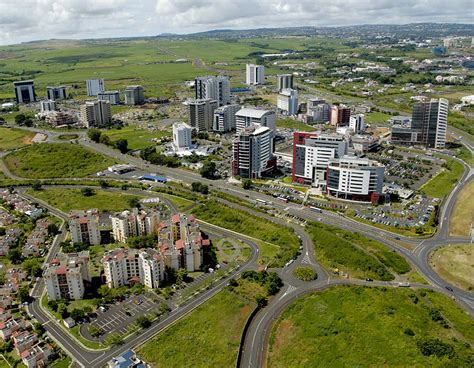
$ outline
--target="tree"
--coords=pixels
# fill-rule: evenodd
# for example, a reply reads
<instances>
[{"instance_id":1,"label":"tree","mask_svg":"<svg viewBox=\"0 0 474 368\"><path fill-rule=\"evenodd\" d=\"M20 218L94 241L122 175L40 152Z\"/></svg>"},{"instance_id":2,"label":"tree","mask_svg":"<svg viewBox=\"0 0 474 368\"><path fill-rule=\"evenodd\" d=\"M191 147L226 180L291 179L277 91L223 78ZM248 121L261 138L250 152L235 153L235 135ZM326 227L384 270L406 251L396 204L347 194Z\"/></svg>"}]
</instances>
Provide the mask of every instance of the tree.
<instances>
[{"instance_id":1,"label":"tree","mask_svg":"<svg viewBox=\"0 0 474 368\"><path fill-rule=\"evenodd\" d=\"M94 189L87 187L83 188L81 190L82 195L87 197L95 195L95 193Z\"/></svg>"},{"instance_id":2,"label":"tree","mask_svg":"<svg viewBox=\"0 0 474 368\"><path fill-rule=\"evenodd\" d=\"M118 139L114 144L116 148L120 150L121 153L125 153L128 152L128 141L125 139Z\"/></svg>"},{"instance_id":3,"label":"tree","mask_svg":"<svg viewBox=\"0 0 474 368\"><path fill-rule=\"evenodd\" d=\"M209 193L209 189L207 185L199 182L193 182L191 186L192 186L192 191L197 192L199 192L206 195Z\"/></svg>"},{"instance_id":4,"label":"tree","mask_svg":"<svg viewBox=\"0 0 474 368\"><path fill-rule=\"evenodd\" d=\"M10 250L7 257L13 264L19 264L22 262L23 258L21 251L17 248L12 248L14 249L10 249Z\"/></svg>"},{"instance_id":5,"label":"tree","mask_svg":"<svg viewBox=\"0 0 474 368\"><path fill-rule=\"evenodd\" d=\"M4 236L6 233L6 229L4 227L0 227L0 236Z\"/></svg>"},{"instance_id":6,"label":"tree","mask_svg":"<svg viewBox=\"0 0 474 368\"><path fill-rule=\"evenodd\" d=\"M91 325L88 327L88 331L93 337L97 337L103 334L104 332L101 328L95 325Z\"/></svg>"},{"instance_id":7,"label":"tree","mask_svg":"<svg viewBox=\"0 0 474 368\"><path fill-rule=\"evenodd\" d=\"M202 177L206 178L211 179L215 178L216 170L216 166L215 162L209 160L204 162L202 168L200 169L200 173Z\"/></svg>"},{"instance_id":8,"label":"tree","mask_svg":"<svg viewBox=\"0 0 474 368\"><path fill-rule=\"evenodd\" d=\"M41 183L39 181L35 181L32 185L32 189L35 191L37 191L41 190L42 186L41 188Z\"/></svg>"},{"instance_id":9,"label":"tree","mask_svg":"<svg viewBox=\"0 0 474 368\"><path fill-rule=\"evenodd\" d=\"M22 286L18 291L17 297L21 303L29 302L31 299L30 295L29 294L29 288L26 286Z\"/></svg>"},{"instance_id":10,"label":"tree","mask_svg":"<svg viewBox=\"0 0 474 368\"><path fill-rule=\"evenodd\" d=\"M59 229L57 225L53 223L54 224L49 224L47 229L49 237L50 236L54 236L59 233Z\"/></svg>"},{"instance_id":11,"label":"tree","mask_svg":"<svg viewBox=\"0 0 474 368\"><path fill-rule=\"evenodd\" d=\"M22 267L24 271L32 277L37 277L41 276L42 272L42 263L40 259L36 258L28 258L23 262Z\"/></svg>"},{"instance_id":12,"label":"tree","mask_svg":"<svg viewBox=\"0 0 474 368\"><path fill-rule=\"evenodd\" d=\"M107 181L103 180L99 180L99 184L101 187L101 188L105 189L109 187L109 185Z\"/></svg>"},{"instance_id":13,"label":"tree","mask_svg":"<svg viewBox=\"0 0 474 368\"><path fill-rule=\"evenodd\" d=\"M15 116L15 123L19 124L17 125L22 125L27 118L24 113L23 115L22 113Z\"/></svg>"},{"instance_id":14,"label":"tree","mask_svg":"<svg viewBox=\"0 0 474 368\"><path fill-rule=\"evenodd\" d=\"M142 328L147 328L151 326L152 324L151 320L146 316L141 316L137 318L136 321L137 326L141 327Z\"/></svg>"},{"instance_id":15,"label":"tree","mask_svg":"<svg viewBox=\"0 0 474 368\"><path fill-rule=\"evenodd\" d=\"M103 134L100 136L99 143L106 145L110 145L111 143L110 137L105 134Z\"/></svg>"},{"instance_id":16,"label":"tree","mask_svg":"<svg viewBox=\"0 0 474 368\"><path fill-rule=\"evenodd\" d=\"M163 315L169 312L170 311L170 307L165 303L161 303L159 309L159 314L162 315Z\"/></svg>"},{"instance_id":17,"label":"tree","mask_svg":"<svg viewBox=\"0 0 474 368\"><path fill-rule=\"evenodd\" d=\"M84 310L75 308L71 311L70 316L73 319L77 322L84 318L85 316Z\"/></svg>"},{"instance_id":18,"label":"tree","mask_svg":"<svg viewBox=\"0 0 474 368\"><path fill-rule=\"evenodd\" d=\"M249 179L243 179L242 182L242 188L246 190L250 189L252 186L252 181Z\"/></svg>"},{"instance_id":19,"label":"tree","mask_svg":"<svg viewBox=\"0 0 474 368\"><path fill-rule=\"evenodd\" d=\"M50 309L54 312L56 312L58 309L58 304L56 300L49 300L47 304Z\"/></svg>"},{"instance_id":20,"label":"tree","mask_svg":"<svg viewBox=\"0 0 474 368\"><path fill-rule=\"evenodd\" d=\"M61 316L64 319L68 317L69 315L69 311L68 313L67 306L63 303L59 303L58 306L57 311Z\"/></svg>"},{"instance_id":21,"label":"tree","mask_svg":"<svg viewBox=\"0 0 474 368\"><path fill-rule=\"evenodd\" d=\"M85 306L84 306L82 310L83 310L86 315L90 315L93 311L92 307L88 305L87 305Z\"/></svg>"},{"instance_id":22,"label":"tree","mask_svg":"<svg viewBox=\"0 0 474 368\"><path fill-rule=\"evenodd\" d=\"M176 284L180 285L187 280L188 276L188 272L186 269L182 268L181 268L177 271L176 280Z\"/></svg>"},{"instance_id":23,"label":"tree","mask_svg":"<svg viewBox=\"0 0 474 368\"><path fill-rule=\"evenodd\" d=\"M91 140L97 143L99 143L102 134L101 131L98 129L93 128L88 130L87 135Z\"/></svg>"},{"instance_id":24,"label":"tree","mask_svg":"<svg viewBox=\"0 0 474 368\"><path fill-rule=\"evenodd\" d=\"M257 295L256 298L256 300L258 307L262 308L266 306L268 303L268 302L267 298L261 295Z\"/></svg>"},{"instance_id":25,"label":"tree","mask_svg":"<svg viewBox=\"0 0 474 368\"><path fill-rule=\"evenodd\" d=\"M131 208L140 208L140 199L137 197L132 197L128 199L128 203Z\"/></svg>"}]
</instances>

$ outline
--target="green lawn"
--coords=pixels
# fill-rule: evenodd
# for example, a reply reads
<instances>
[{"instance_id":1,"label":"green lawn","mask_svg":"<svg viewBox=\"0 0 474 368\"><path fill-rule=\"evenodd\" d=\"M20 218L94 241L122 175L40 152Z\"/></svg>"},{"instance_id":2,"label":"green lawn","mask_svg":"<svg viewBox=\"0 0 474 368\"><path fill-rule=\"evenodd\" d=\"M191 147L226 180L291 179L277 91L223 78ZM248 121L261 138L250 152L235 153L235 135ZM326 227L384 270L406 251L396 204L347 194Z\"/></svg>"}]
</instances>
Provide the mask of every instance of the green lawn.
<instances>
[{"instance_id":1,"label":"green lawn","mask_svg":"<svg viewBox=\"0 0 474 368\"><path fill-rule=\"evenodd\" d=\"M316 130L316 128L312 126L305 124L302 122L291 119L278 119L277 122L277 127L280 128L285 128L294 129L300 131L312 132Z\"/></svg>"},{"instance_id":2,"label":"green lawn","mask_svg":"<svg viewBox=\"0 0 474 368\"><path fill-rule=\"evenodd\" d=\"M126 139L128 142L128 148L133 150L140 149L156 144L151 140L154 138L160 138L166 136L171 136L171 132L163 130L155 130L155 131L138 128L132 126L128 126L120 129L114 129L103 131L113 141L120 139Z\"/></svg>"},{"instance_id":3,"label":"green lawn","mask_svg":"<svg viewBox=\"0 0 474 368\"><path fill-rule=\"evenodd\" d=\"M77 145L69 144L56 144L45 143L29 146L12 153L5 157L6 165L13 174L25 178L37 179L42 178L67 178L86 177L104 169L115 163L115 161Z\"/></svg>"},{"instance_id":4,"label":"green lawn","mask_svg":"<svg viewBox=\"0 0 474 368\"><path fill-rule=\"evenodd\" d=\"M451 217L449 226L451 235L468 237L470 233L471 225L474 224L474 214L473 210L474 206L474 181L469 181L463 188L459 193L457 197Z\"/></svg>"},{"instance_id":5,"label":"green lawn","mask_svg":"<svg viewBox=\"0 0 474 368\"><path fill-rule=\"evenodd\" d=\"M194 202L190 200L177 196L164 193L160 193L160 196L170 200L177 208L180 212L192 205Z\"/></svg>"},{"instance_id":6,"label":"green lawn","mask_svg":"<svg viewBox=\"0 0 474 368\"><path fill-rule=\"evenodd\" d=\"M153 367L165 367L169 368L176 367L191 367L195 368L202 367L230 367L235 366L243 327L254 306L246 302L229 292L222 291L172 326L136 350L138 355Z\"/></svg>"},{"instance_id":7,"label":"green lawn","mask_svg":"<svg viewBox=\"0 0 474 368\"><path fill-rule=\"evenodd\" d=\"M35 135L35 133L19 129L9 128L0 127L0 151L3 151L18 148L31 144L31 140Z\"/></svg>"},{"instance_id":8,"label":"green lawn","mask_svg":"<svg viewBox=\"0 0 474 368\"><path fill-rule=\"evenodd\" d=\"M86 197L82 194L80 189L50 188L37 191L29 190L28 193L33 196L48 203L64 212L68 212L72 210L85 210L93 208L97 208L99 211L106 212L122 211L122 210L130 208L128 203L131 198L140 198L139 196L117 192L110 192L95 188L94 187L95 195Z\"/></svg>"},{"instance_id":9,"label":"green lawn","mask_svg":"<svg viewBox=\"0 0 474 368\"><path fill-rule=\"evenodd\" d=\"M448 195L454 188L458 182L463 173L464 169L463 165L457 161L453 159L449 159L443 167L443 169L441 172L426 183L419 190L424 194L429 197L437 198L441 198Z\"/></svg>"},{"instance_id":10,"label":"green lawn","mask_svg":"<svg viewBox=\"0 0 474 368\"><path fill-rule=\"evenodd\" d=\"M365 115L365 119L367 123L383 123L388 121L391 117L391 115L380 112L374 111L373 112L367 113Z\"/></svg>"},{"instance_id":11,"label":"green lawn","mask_svg":"<svg viewBox=\"0 0 474 368\"><path fill-rule=\"evenodd\" d=\"M431 367L470 367L474 358L473 350L468 346L474 343L474 321L452 301L440 294L427 291L424 298L422 292L408 289L392 288L375 288L356 286L339 286L303 297L286 309L273 328L270 339L267 365L274 368L287 367ZM436 338L454 349L451 356L424 355L418 345ZM432 309L439 309L442 320L436 321Z\"/></svg>"}]
</instances>

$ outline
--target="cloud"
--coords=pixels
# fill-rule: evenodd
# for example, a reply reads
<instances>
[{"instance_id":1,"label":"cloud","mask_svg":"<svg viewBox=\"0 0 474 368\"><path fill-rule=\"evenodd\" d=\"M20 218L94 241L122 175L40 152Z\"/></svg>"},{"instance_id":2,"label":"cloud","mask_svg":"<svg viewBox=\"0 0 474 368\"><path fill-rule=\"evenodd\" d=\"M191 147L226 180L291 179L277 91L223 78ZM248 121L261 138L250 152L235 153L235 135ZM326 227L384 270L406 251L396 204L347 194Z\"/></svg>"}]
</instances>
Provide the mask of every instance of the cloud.
<instances>
[{"instance_id":1,"label":"cloud","mask_svg":"<svg viewBox=\"0 0 474 368\"><path fill-rule=\"evenodd\" d=\"M472 23L473 6L471 0L453 0L448 2L443 0L265 0L87 0L0 0L0 44L16 43L31 40L55 38L89 38L154 35L165 32L180 33L187 33L219 28L229 28L240 29L261 27L314 26L341 26L358 24L428 22L459 22Z\"/></svg>"}]
</instances>

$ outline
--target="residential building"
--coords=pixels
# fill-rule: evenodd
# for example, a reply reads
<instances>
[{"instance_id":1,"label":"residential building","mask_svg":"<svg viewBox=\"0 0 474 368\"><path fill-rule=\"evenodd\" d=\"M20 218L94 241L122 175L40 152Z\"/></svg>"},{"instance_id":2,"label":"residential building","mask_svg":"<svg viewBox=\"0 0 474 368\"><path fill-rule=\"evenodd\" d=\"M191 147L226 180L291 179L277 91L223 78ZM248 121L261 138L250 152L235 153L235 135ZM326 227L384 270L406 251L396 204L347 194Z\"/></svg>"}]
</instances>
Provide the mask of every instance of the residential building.
<instances>
[{"instance_id":1,"label":"residential building","mask_svg":"<svg viewBox=\"0 0 474 368\"><path fill-rule=\"evenodd\" d=\"M69 217L69 228L71 235L73 243L85 243L93 245L97 245L100 244L99 216L98 209L91 209L86 211L74 211L70 212Z\"/></svg>"},{"instance_id":2,"label":"residential building","mask_svg":"<svg viewBox=\"0 0 474 368\"><path fill-rule=\"evenodd\" d=\"M96 96L101 92L105 91L105 84L104 79L92 79L90 80L86 80L87 94L89 96Z\"/></svg>"},{"instance_id":3,"label":"residential building","mask_svg":"<svg viewBox=\"0 0 474 368\"><path fill-rule=\"evenodd\" d=\"M47 98L54 101L66 99L67 97L66 91L66 87L64 86L60 86L54 87L48 86L47 89Z\"/></svg>"},{"instance_id":4,"label":"residential building","mask_svg":"<svg viewBox=\"0 0 474 368\"><path fill-rule=\"evenodd\" d=\"M298 91L294 89L282 89L277 98L277 107L282 111L288 115L298 115Z\"/></svg>"},{"instance_id":5,"label":"residential building","mask_svg":"<svg viewBox=\"0 0 474 368\"><path fill-rule=\"evenodd\" d=\"M57 258L50 261L44 273L44 278L49 300L69 299L72 300L82 299L85 291L85 284L90 283L91 279L89 271L89 251L84 251L79 253L59 254Z\"/></svg>"},{"instance_id":6,"label":"residential building","mask_svg":"<svg viewBox=\"0 0 474 368\"><path fill-rule=\"evenodd\" d=\"M246 84L249 85L263 85L265 82L265 70L264 66L260 65L250 64L246 64Z\"/></svg>"},{"instance_id":7,"label":"residential building","mask_svg":"<svg viewBox=\"0 0 474 368\"><path fill-rule=\"evenodd\" d=\"M219 107L214 112L213 130L217 132L223 133L228 132L236 128L236 113L240 110L240 106L236 104L230 104L232 105L227 105Z\"/></svg>"},{"instance_id":8,"label":"residential building","mask_svg":"<svg viewBox=\"0 0 474 368\"><path fill-rule=\"evenodd\" d=\"M250 127L253 125L257 124L263 127L268 127L272 132L274 134L276 130L276 114L274 111L266 110L251 108L241 108L236 114L236 133L238 134L246 128Z\"/></svg>"},{"instance_id":9,"label":"residential building","mask_svg":"<svg viewBox=\"0 0 474 368\"><path fill-rule=\"evenodd\" d=\"M53 100L49 100L45 101L41 101L40 104L41 111L42 113L56 111L56 102Z\"/></svg>"},{"instance_id":10,"label":"residential building","mask_svg":"<svg viewBox=\"0 0 474 368\"><path fill-rule=\"evenodd\" d=\"M27 104L36 101L36 96L34 84L34 80L26 80L24 81L19 81L13 82L15 90L16 100L17 104Z\"/></svg>"},{"instance_id":11,"label":"residential building","mask_svg":"<svg viewBox=\"0 0 474 368\"><path fill-rule=\"evenodd\" d=\"M163 258L160 252L154 249L144 249L142 250L118 248L105 253L102 259L102 264L104 268L104 273L106 284L109 288L115 288L126 285L132 286L139 283L150 288L158 288L160 284L164 279L164 265Z\"/></svg>"},{"instance_id":12,"label":"residential building","mask_svg":"<svg viewBox=\"0 0 474 368\"><path fill-rule=\"evenodd\" d=\"M115 90L117 91L102 91L97 94L97 96L98 100L107 101L111 102L110 103L110 104L115 105L120 104L120 95L119 91Z\"/></svg>"},{"instance_id":13,"label":"residential building","mask_svg":"<svg viewBox=\"0 0 474 368\"><path fill-rule=\"evenodd\" d=\"M23 364L25 364L27 368L46 367L48 363L50 357L53 353L51 346L47 345L38 344L23 352L20 356L22 360Z\"/></svg>"},{"instance_id":14,"label":"residential building","mask_svg":"<svg viewBox=\"0 0 474 368\"><path fill-rule=\"evenodd\" d=\"M340 135L323 134L319 135L315 133L299 132L295 132L293 136L293 160L292 181L300 183L323 187L326 185L326 178L328 162L332 159L343 157L347 152L348 148L348 144L344 137Z\"/></svg>"},{"instance_id":15,"label":"residential building","mask_svg":"<svg viewBox=\"0 0 474 368\"><path fill-rule=\"evenodd\" d=\"M117 357L112 358L108 363L108 368L146 368L149 366L138 358L133 350L128 350Z\"/></svg>"},{"instance_id":16,"label":"residential building","mask_svg":"<svg viewBox=\"0 0 474 368\"><path fill-rule=\"evenodd\" d=\"M254 124L239 131L233 143L232 175L244 178L259 178L273 171L276 166L276 158L273 154L274 150L273 139L273 131L268 127L262 126L259 124Z\"/></svg>"},{"instance_id":17,"label":"residential building","mask_svg":"<svg viewBox=\"0 0 474 368\"><path fill-rule=\"evenodd\" d=\"M173 148L176 150L187 150L193 147L192 140L192 128L187 124L183 122L179 123L173 123Z\"/></svg>"},{"instance_id":18,"label":"residential building","mask_svg":"<svg viewBox=\"0 0 474 368\"><path fill-rule=\"evenodd\" d=\"M22 318L18 319L10 319L4 322L0 322L0 338L1 338L5 341L7 341L12 337L15 332L25 329L29 324Z\"/></svg>"},{"instance_id":19,"label":"residential building","mask_svg":"<svg viewBox=\"0 0 474 368\"><path fill-rule=\"evenodd\" d=\"M284 89L293 89L293 82L294 78L293 74L278 74L277 77L277 83L278 91L280 92Z\"/></svg>"},{"instance_id":20,"label":"residential building","mask_svg":"<svg viewBox=\"0 0 474 368\"><path fill-rule=\"evenodd\" d=\"M353 133L358 134L359 134L365 131L366 127L365 120L365 115L363 114L357 114L350 117L349 126Z\"/></svg>"},{"instance_id":21,"label":"residential building","mask_svg":"<svg viewBox=\"0 0 474 368\"><path fill-rule=\"evenodd\" d=\"M112 231L115 242L119 242L126 243L130 237L145 236L154 233L156 233L158 224L160 219L160 212L154 209L141 209L135 208L130 211L127 210L120 213L115 213L110 216L112 223Z\"/></svg>"},{"instance_id":22,"label":"residential building","mask_svg":"<svg viewBox=\"0 0 474 368\"><path fill-rule=\"evenodd\" d=\"M52 126L55 127L67 125L71 125L76 123L76 116L68 112L59 111L55 111L53 112L48 114L45 118L48 123Z\"/></svg>"},{"instance_id":23,"label":"residential building","mask_svg":"<svg viewBox=\"0 0 474 368\"><path fill-rule=\"evenodd\" d=\"M128 105L140 105L144 103L145 102L144 95L144 89L143 87L139 85L134 85L136 86L127 86L124 92L125 96L125 104Z\"/></svg>"},{"instance_id":24,"label":"residential building","mask_svg":"<svg viewBox=\"0 0 474 368\"><path fill-rule=\"evenodd\" d=\"M327 167L327 176L326 191L328 195L341 199L367 202L378 203L379 197L382 193L384 176L384 166L374 161L364 158L351 157L347 155L341 158L330 160Z\"/></svg>"},{"instance_id":25,"label":"residential building","mask_svg":"<svg viewBox=\"0 0 474 368\"><path fill-rule=\"evenodd\" d=\"M194 129L199 132L204 131L211 131L213 123L214 111L217 107L217 101L209 99L195 99L193 100L189 100L184 103L188 108L188 124Z\"/></svg>"},{"instance_id":26,"label":"residential building","mask_svg":"<svg viewBox=\"0 0 474 368\"><path fill-rule=\"evenodd\" d=\"M81 118L81 123L88 128L97 127L102 127L112 122L111 105L109 101L99 100L97 101L87 101L83 106L82 104L80 112Z\"/></svg>"},{"instance_id":27,"label":"residential building","mask_svg":"<svg viewBox=\"0 0 474 368\"><path fill-rule=\"evenodd\" d=\"M341 105L334 105L331 109L331 125L335 125L336 127L349 126L350 119L351 113L351 109L345 106Z\"/></svg>"},{"instance_id":28,"label":"residential building","mask_svg":"<svg viewBox=\"0 0 474 368\"><path fill-rule=\"evenodd\" d=\"M13 338L14 344L15 349L18 355L21 355L24 351L28 350L32 347L38 343L38 338L35 334L31 333L28 331L23 331L18 333L14 334Z\"/></svg>"},{"instance_id":29,"label":"residential building","mask_svg":"<svg viewBox=\"0 0 474 368\"><path fill-rule=\"evenodd\" d=\"M230 83L228 77L224 76L207 76L203 77L197 77L195 80L195 99L208 99L217 101L218 106L226 105L230 103Z\"/></svg>"}]
</instances>

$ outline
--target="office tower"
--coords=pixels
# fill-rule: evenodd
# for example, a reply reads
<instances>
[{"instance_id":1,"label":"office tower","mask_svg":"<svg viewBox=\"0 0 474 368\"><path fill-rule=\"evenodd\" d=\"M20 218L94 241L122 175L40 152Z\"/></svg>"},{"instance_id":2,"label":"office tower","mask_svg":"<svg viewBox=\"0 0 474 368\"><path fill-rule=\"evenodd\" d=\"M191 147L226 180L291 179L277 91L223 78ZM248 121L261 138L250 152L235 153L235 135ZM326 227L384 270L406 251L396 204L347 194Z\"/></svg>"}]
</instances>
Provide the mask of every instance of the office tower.
<instances>
[{"instance_id":1,"label":"office tower","mask_svg":"<svg viewBox=\"0 0 474 368\"><path fill-rule=\"evenodd\" d=\"M280 92L284 89L293 89L293 74L281 74L277 75L277 83L278 91Z\"/></svg>"},{"instance_id":2,"label":"office tower","mask_svg":"<svg viewBox=\"0 0 474 368\"><path fill-rule=\"evenodd\" d=\"M194 100L189 100L184 103L188 108L188 122L190 126L194 129L199 132L204 131L211 131L213 123L214 111L217 107L217 101L208 99L192 99Z\"/></svg>"},{"instance_id":3,"label":"office tower","mask_svg":"<svg viewBox=\"0 0 474 368\"><path fill-rule=\"evenodd\" d=\"M145 100L144 97L144 89L141 85L138 85L134 86L127 86L124 93L125 95L125 104L128 105L139 105L143 104Z\"/></svg>"},{"instance_id":4,"label":"office tower","mask_svg":"<svg viewBox=\"0 0 474 368\"><path fill-rule=\"evenodd\" d=\"M105 91L105 84L104 79L92 79L90 80L86 80L87 94L89 96L96 96L101 92Z\"/></svg>"},{"instance_id":5,"label":"office tower","mask_svg":"<svg viewBox=\"0 0 474 368\"><path fill-rule=\"evenodd\" d=\"M66 88L65 86L60 86L54 87L48 86L47 89L47 96L49 100L57 101L58 100L67 99Z\"/></svg>"},{"instance_id":6,"label":"office tower","mask_svg":"<svg viewBox=\"0 0 474 368\"><path fill-rule=\"evenodd\" d=\"M274 111L258 109L254 108L241 108L236 114L236 131L238 135L242 130L255 124L270 128L273 134L276 132L276 114Z\"/></svg>"},{"instance_id":7,"label":"office tower","mask_svg":"<svg viewBox=\"0 0 474 368\"><path fill-rule=\"evenodd\" d=\"M120 95L119 91L102 91L104 92L99 92L97 95L98 100L108 101L111 103L109 104L115 105L120 104Z\"/></svg>"},{"instance_id":8,"label":"office tower","mask_svg":"<svg viewBox=\"0 0 474 368\"><path fill-rule=\"evenodd\" d=\"M18 81L14 82L13 81L15 90L16 100L18 104L25 104L33 102L37 101L36 100L36 96L35 92L34 81L32 80L26 80L24 81Z\"/></svg>"},{"instance_id":9,"label":"office tower","mask_svg":"<svg viewBox=\"0 0 474 368\"><path fill-rule=\"evenodd\" d=\"M42 101L40 102L41 112L49 112L56 111L56 104L54 100L50 100L46 101Z\"/></svg>"},{"instance_id":10,"label":"office tower","mask_svg":"<svg viewBox=\"0 0 474 368\"><path fill-rule=\"evenodd\" d=\"M173 124L173 146L175 150L185 149L184 150L192 148L192 128L187 124L183 122L179 123L178 122Z\"/></svg>"},{"instance_id":11,"label":"office tower","mask_svg":"<svg viewBox=\"0 0 474 368\"><path fill-rule=\"evenodd\" d=\"M363 114L358 114L350 117L349 127L350 127L355 134L358 134L364 132L366 128L365 119L365 115Z\"/></svg>"},{"instance_id":12,"label":"office tower","mask_svg":"<svg viewBox=\"0 0 474 368\"><path fill-rule=\"evenodd\" d=\"M331 109L331 125L335 125L337 127L342 127L349 126L351 111L348 107L341 105L340 106L334 105Z\"/></svg>"},{"instance_id":13,"label":"office tower","mask_svg":"<svg viewBox=\"0 0 474 368\"><path fill-rule=\"evenodd\" d=\"M260 65L250 64L246 64L246 84L249 85L263 85L265 82L265 73L264 66Z\"/></svg>"},{"instance_id":14,"label":"office tower","mask_svg":"<svg viewBox=\"0 0 474 368\"><path fill-rule=\"evenodd\" d=\"M312 98L307 100L307 112L306 114L310 122L321 123L325 123L331 121L331 106L323 99L316 98Z\"/></svg>"},{"instance_id":15,"label":"office tower","mask_svg":"<svg viewBox=\"0 0 474 368\"><path fill-rule=\"evenodd\" d=\"M217 132L222 132L220 133L228 132L236 128L236 113L240 110L240 106L236 104L227 105L217 108L214 112L213 130Z\"/></svg>"},{"instance_id":16,"label":"office tower","mask_svg":"<svg viewBox=\"0 0 474 368\"><path fill-rule=\"evenodd\" d=\"M94 245L100 244L99 215L98 209L91 209L86 211L74 211L70 212L68 222L71 235L73 243L84 243Z\"/></svg>"},{"instance_id":17,"label":"office tower","mask_svg":"<svg viewBox=\"0 0 474 368\"><path fill-rule=\"evenodd\" d=\"M428 148L444 148L446 141L447 122L448 116L448 109L449 105L448 100L441 98L439 99L432 99L427 102L421 102L414 105L413 110L411 128L413 132L417 134L417 144L421 144Z\"/></svg>"},{"instance_id":18,"label":"office tower","mask_svg":"<svg viewBox=\"0 0 474 368\"><path fill-rule=\"evenodd\" d=\"M222 76L206 76L202 77L197 77L195 80L195 99L207 99L216 100L219 106L226 105L230 103L230 83L228 77Z\"/></svg>"},{"instance_id":19,"label":"office tower","mask_svg":"<svg viewBox=\"0 0 474 368\"><path fill-rule=\"evenodd\" d=\"M112 118L110 103L111 102L100 100L96 101L87 101L83 106L82 104L80 112L81 118L81 123L85 125L87 128L98 127L102 127L106 125L111 123Z\"/></svg>"},{"instance_id":20,"label":"office tower","mask_svg":"<svg viewBox=\"0 0 474 368\"><path fill-rule=\"evenodd\" d=\"M298 114L298 91L293 89L282 89L277 98L277 107L285 113L290 116Z\"/></svg>"}]
</instances>

